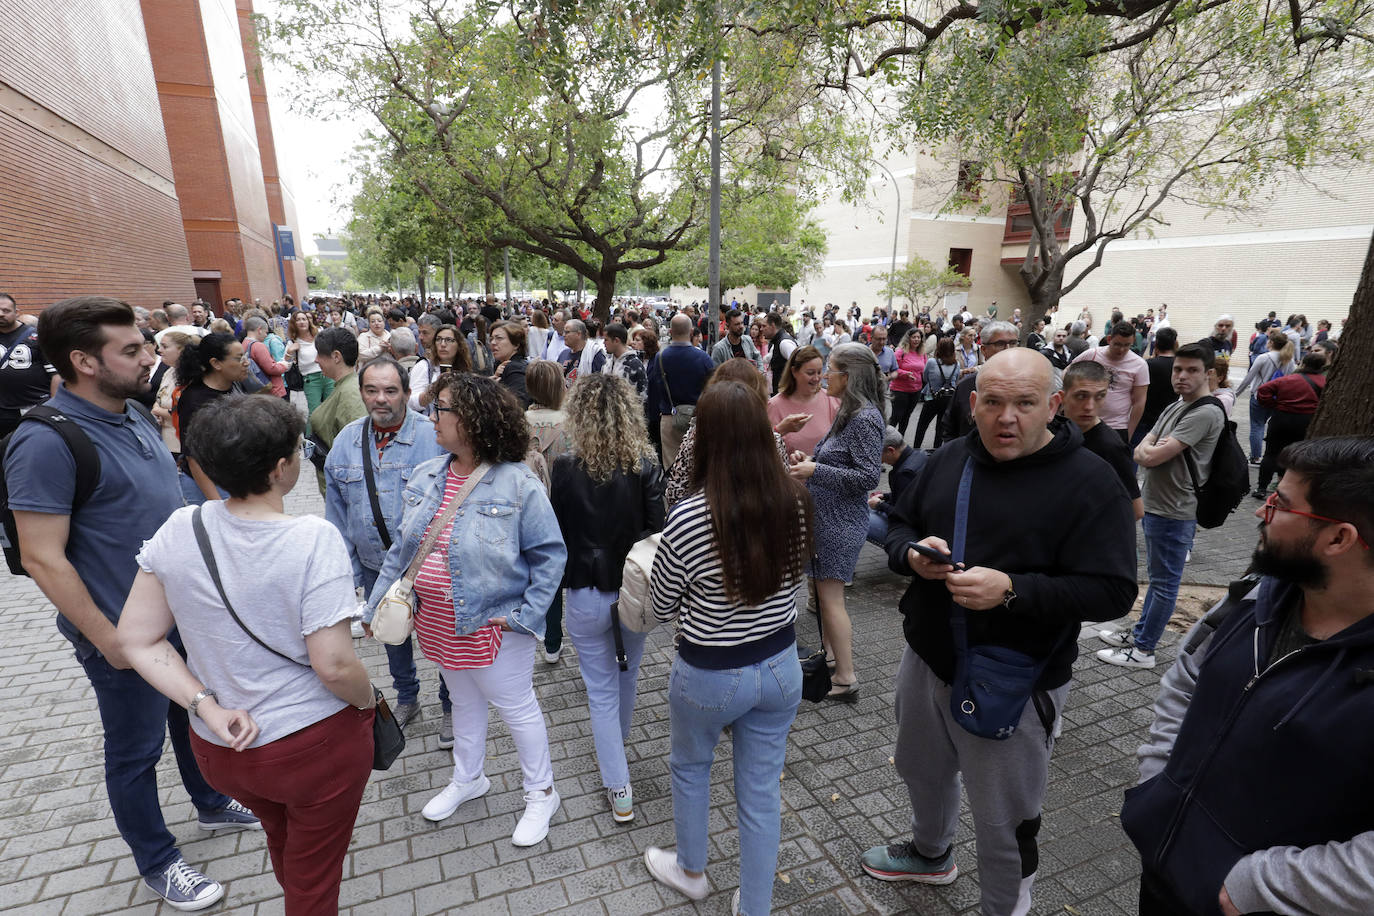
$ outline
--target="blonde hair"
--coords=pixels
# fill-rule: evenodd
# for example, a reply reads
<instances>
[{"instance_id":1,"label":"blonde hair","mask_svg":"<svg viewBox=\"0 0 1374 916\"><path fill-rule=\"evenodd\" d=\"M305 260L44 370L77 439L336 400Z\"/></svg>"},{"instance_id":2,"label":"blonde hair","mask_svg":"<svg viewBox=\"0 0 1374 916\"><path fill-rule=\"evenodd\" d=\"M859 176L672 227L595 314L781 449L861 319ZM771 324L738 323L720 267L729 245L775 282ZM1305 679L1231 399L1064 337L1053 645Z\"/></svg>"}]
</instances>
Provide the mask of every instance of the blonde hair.
<instances>
[{"instance_id":1,"label":"blonde hair","mask_svg":"<svg viewBox=\"0 0 1374 916\"><path fill-rule=\"evenodd\" d=\"M568 417L574 454L578 457L593 480L599 482L608 481L616 471L636 473L643 458L654 458L655 452L648 440L642 405L634 390L624 378L597 372L578 379L569 392L564 408Z\"/></svg>"}]
</instances>

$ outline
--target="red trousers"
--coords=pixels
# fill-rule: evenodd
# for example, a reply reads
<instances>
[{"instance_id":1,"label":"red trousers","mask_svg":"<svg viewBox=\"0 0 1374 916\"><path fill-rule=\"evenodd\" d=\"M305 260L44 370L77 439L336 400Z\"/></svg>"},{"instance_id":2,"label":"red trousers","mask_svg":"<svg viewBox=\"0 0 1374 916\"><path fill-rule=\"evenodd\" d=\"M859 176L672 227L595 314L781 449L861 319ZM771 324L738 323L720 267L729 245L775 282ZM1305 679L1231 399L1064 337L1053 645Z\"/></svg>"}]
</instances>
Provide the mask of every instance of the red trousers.
<instances>
[{"instance_id":1,"label":"red trousers","mask_svg":"<svg viewBox=\"0 0 1374 916\"><path fill-rule=\"evenodd\" d=\"M287 916L332 916L337 913L343 859L347 852L364 788L370 775L373 750L372 727L373 712L349 706L334 715L269 744L238 752L209 743L192 732L192 746L202 774L211 785L250 808L263 825L275 877L283 888Z\"/></svg>"}]
</instances>

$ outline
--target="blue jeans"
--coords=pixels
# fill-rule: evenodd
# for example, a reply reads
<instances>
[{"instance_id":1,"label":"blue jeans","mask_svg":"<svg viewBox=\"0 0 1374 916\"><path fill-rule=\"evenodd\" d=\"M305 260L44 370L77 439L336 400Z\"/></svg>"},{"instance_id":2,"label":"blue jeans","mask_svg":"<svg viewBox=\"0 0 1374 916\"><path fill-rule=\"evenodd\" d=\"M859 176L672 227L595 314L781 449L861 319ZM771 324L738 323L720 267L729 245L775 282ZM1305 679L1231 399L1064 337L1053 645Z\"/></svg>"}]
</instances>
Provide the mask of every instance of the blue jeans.
<instances>
[{"instance_id":1,"label":"blue jeans","mask_svg":"<svg viewBox=\"0 0 1374 916\"><path fill-rule=\"evenodd\" d=\"M885 540L888 528L888 521L887 516L870 507L868 511L868 525L867 540L881 549L885 549Z\"/></svg>"},{"instance_id":2,"label":"blue jeans","mask_svg":"<svg viewBox=\"0 0 1374 916\"><path fill-rule=\"evenodd\" d=\"M105 778L108 796L117 829L132 851L138 871L145 877L159 873L180 856L174 836L167 829L160 802L156 768L163 751L165 736L170 735L181 779L197 810L205 814L223 809L231 799L210 786L200 772L190 745L188 713L149 685L133 669L115 669L102 655L94 654L81 662L96 696L104 732Z\"/></svg>"},{"instance_id":3,"label":"blue jeans","mask_svg":"<svg viewBox=\"0 0 1374 916\"><path fill-rule=\"evenodd\" d=\"M412 637L400 645L384 644L388 661L388 667L393 679L393 686L397 693L396 705L412 704L418 702L420 684L414 659L414 641ZM364 595L370 595L377 578L378 572L361 566ZM439 698L444 716L450 716L452 706L447 686L441 676Z\"/></svg>"},{"instance_id":4,"label":"blue jeans","mask_svg":"<svg viewBox=\"0 0 1374 916\"><path fill-rule=\"evenodd\" d=\"M734 783L739 831L741 890L740 913L755 916L769 912L780 838L780 777L785 758L787 737L800 703L802 675L794 644L771 658L745 668L714 670L694 667L677 657L672 666L669 691L671 734L670 765L678 864L687 871L704 871L707 863L711 764L723 727L732 725Z\"/></svg>"},{"instance_id":5,"label":"blue jeans","mask_svg":"<svg viewBox=\"0 0 1374 916\"><path fill-rule=\"evenodd\" d=\"M178 470L178 481L185 504L191 506L197 506L202 505L206 502L206 498L192 476L183 470ZM227 491L215 486L221 499L228 499L229 495Z\"/></svg>"},{"instance_id":6,"label":"blue jeans","mask_svg":"<svg viewBox=\"0 0 1374 916\"><path fill-rule=\"evenodd\" d=\"M625 672L619 671L609 606L618 596L618 592L605 592L591 588L569 588L563 622L577 654L580 670L587 692L594 743L603 785L608 788L620 788L630 783L624 745L628 739L636 698L637 680L646 634L622 630L622 637L628 668Z\"/></svg>"},{"instance_id":7,"label":"blue jeans","mask_svg":"<svg viewBox=\"0 0 1374 916\"><path fill-rule=\"evenodd\" d=\"M1146 546L1149 583L1140 619L1133 629L1134 644L1143 651L1153 652L1174 610L1187 554L1193 543L1196 526L1194 519L1178 520L1147 513L1143 516L1142 525Z\"/></svg>"},{"instance_id":8,"label":"blue jeans","mask_svg":"<svg viewBox=\"0 0 1374 916\"><path fill-rule=\"evenodd\" d=\"M1257 460L1263 457L1266 425L1272 415L1271 409L1260 405L1252 392L1249 405L1249 432L1250 460Z\"/></svg>"}]
</instances>

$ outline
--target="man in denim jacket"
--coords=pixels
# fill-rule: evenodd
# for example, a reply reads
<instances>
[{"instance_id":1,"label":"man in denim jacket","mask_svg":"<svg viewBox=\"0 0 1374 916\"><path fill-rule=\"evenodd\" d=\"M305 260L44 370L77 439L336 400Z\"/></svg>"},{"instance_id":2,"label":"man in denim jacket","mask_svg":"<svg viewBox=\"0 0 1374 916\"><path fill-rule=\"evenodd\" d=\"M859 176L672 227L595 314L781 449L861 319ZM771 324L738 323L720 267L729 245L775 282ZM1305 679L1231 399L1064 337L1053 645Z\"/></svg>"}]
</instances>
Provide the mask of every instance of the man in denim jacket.
<instances>
[{"instance_id":1,"label":"man in denim jacket","mask_svg":"<svg viewBox=\"0 0 1374 916\"><path fill-rule=\"evenodd\" d=\"M416 465L447 453L437 442L433 425L421 415L408 409L409 376L392 357L382 356L369 363L359 376L360 393L368 415L345 426L335 439L325 464L326 492L326 518L343 533L353 567L354 585L369 594L387 553L389 543L398 537L405 487ZM418 713L419 682L414 659L413 641L408 639L403 645L386 645L389 667L397 694L396 717L403 726ZM387 530L385 541L376 523L363 469L364 440L370 450L379 508ZM444 713L440 736L440 747L452 746L450 704L441 680L440 698Z\"/></svg>"}]
</instances>

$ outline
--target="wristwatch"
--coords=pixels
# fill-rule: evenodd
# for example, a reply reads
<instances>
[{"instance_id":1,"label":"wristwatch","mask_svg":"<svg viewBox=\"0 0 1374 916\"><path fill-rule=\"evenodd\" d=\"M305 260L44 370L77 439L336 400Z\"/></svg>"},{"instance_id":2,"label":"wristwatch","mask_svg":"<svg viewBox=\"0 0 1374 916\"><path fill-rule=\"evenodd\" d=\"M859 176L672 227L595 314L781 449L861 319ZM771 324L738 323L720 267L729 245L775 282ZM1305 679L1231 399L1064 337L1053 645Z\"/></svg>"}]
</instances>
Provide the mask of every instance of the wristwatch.
<instances>
[{"instance_id":1,"label":"wristwatch","mask_svg":"<svg viewBox=\"0 0 1374 916\"><path fill-rule=\"evenodd\" d=\"M1008 576L1009 583L1008 587L1004 593L1001 602L1001 606L1006 609L1010 610L1012 604L1018 597L1014 590L1011 578L1012 577Z\"/></svg>"},{"instance_id":2,"label":"wristwatch","mask_svg":"<svg viewBox=\"0 0 1374 916\"><path fill-rule=\"evenodd\" d=\"M216 695L214 691L208 688L202 688L193 698L188 707L188 713L193 716L199 717L198 708L200 703L205 699L209 697L215 697Z\"/></svg>"}]
</instances>

